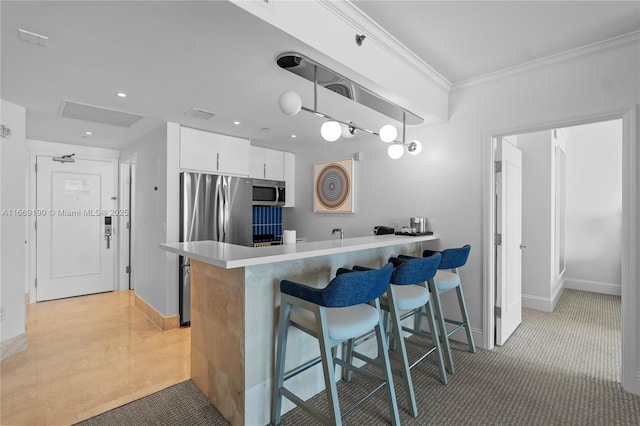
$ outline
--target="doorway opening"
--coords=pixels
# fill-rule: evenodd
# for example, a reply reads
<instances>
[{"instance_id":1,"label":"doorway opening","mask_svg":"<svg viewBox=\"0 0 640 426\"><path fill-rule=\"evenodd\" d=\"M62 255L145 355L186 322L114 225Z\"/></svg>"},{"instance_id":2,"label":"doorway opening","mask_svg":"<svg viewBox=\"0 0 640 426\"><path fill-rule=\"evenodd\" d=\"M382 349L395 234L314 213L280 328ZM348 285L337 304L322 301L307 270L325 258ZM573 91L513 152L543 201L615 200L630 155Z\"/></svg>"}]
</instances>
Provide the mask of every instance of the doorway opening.
<instances>
[{"instance_id":1,"label":"doorway opening","mask_svg":"<svg viewBox=\"0 0 640 426\"><path fill-rule=\"evenodd\" d=\"M485 274L483 327L485 348L492 349L495 344L493 331L495 327L495 292L496 262L494 250L495 221L496 209L493 201L496 178L493 172L495 157L494 147L496 139L511 135L519 135L551 129L558 129L613 120L621 122L622 132L621 155L616 172L621 179L622 204L620 214L620 229L619 233L622 237L619 245L620 261L620 288L622 312L622 385L629 390L635 388L633 372L637 326L635 306L637 291L635 260L637 249L637 223L634 219L637 215L637 195L634 190L637 178L637 165L635 133L636 108L629 110L578 119L555 122L524 128L493 132L485 136L485 161L484 199L485 221L484 226L485 246L484 255ZM570 269L564 267L567 258L559 254L569 242L559 239L553 241L553 250L546 250L550 265L557 274L554 278L550 273L548 296L539 298L523 297L524 304L531 303L546 304L551 310L557 301L554 291L561 294L552 278L569 279ZM558 217L552 224L557 233L564 232L560 228L568 222L560 218L569 211L556 211L556 201L554 196L554 214L549 210L549 220ZM598 244L594 239L591 244ZM527 241L522 242L527 245Z\"/></svg>"}]
</instances>

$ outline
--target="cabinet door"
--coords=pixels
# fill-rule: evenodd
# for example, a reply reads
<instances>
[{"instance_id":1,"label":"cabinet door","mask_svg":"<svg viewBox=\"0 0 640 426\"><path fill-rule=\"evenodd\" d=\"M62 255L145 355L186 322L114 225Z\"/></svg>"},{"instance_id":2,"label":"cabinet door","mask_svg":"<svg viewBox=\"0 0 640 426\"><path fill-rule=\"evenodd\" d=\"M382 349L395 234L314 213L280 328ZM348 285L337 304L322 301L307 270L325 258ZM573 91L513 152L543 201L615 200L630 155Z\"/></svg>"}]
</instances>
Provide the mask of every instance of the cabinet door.
<instances>
[{"instance_id":1,"label":"cabinet door","mask_svg":"<svg viewBox=\"0 0 640 426\"><path fill-rule=\"evenodd\" d=\"M249 175L251 178L264 179L265 177L265 164L264 160L265 156L265 148L260 147L251 145L250 150L250 170Z\"/></svg>"},{"instance_id":2,"label":"cabinet door","mask_svg":"<svg viewBox=\"0 0 640 426\"><path fill-rule=\"evenodd\" d=\"M218 172L222 174L227 174L249 176L249 148L250 144L248 139L239 138L225 135L218 135L218 153L219 159L218 168Z\"/></svg>"},{"instance_id":3,"label":"cabinet door","mask_svg":"<svg viewBox=\"0 0 640 426\"><path fill-rule=\"evenodd\" d=\"M265 179L283 181L284 179L284 153L285 152L271 149L265 149Z\"/></svg>"},{"instance_id":4,"label":"cabinet door","mask_svg":"<svg viewBox=\"0 0 640 426\"><path fill-rule=\"evenodd\" d=\"M199 130L186 127L180 127L180 155L179 164L181 169L208 172L217 172L217 161L218 135L214 133Z\"/></svg>"},{"instance_id":5,"label":"cabinet door","mask_svg":"<svg viewBox=\"0 0 640 426\"><path fill-rule=\"evenodd\" d=\"M286 192L285 207L295 207L295 154L288 152L284 152L284 179L286 186Z\"/></svg>"}]
</instances>

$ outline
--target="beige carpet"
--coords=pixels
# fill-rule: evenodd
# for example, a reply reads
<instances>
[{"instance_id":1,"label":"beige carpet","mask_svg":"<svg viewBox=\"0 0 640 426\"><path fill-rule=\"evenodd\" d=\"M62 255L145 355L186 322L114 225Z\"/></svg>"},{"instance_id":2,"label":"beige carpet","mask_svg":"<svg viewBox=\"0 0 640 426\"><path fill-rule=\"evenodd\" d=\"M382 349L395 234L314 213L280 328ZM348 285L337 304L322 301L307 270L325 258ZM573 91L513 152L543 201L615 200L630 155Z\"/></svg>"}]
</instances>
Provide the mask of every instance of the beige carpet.
<instances>
[{"instance_id":1,"label":"beige carpet","mask_svg":"<svg viewBox=\"0 0 640 426\"><path fill-rule=\"evenodd\" d=\"M412 370L420 414L417 419L409 416L403 388L396 378L396 388L402 425L440 424L583 425L640 424L640 397L629 394L620 387L620 345L621 323L619 297L566 290L553 314L524 308L522 324L504 346L492 351L480 351L476 354L468 353L465 345L453 344L456 373L449 376L449 385L439 383L436 363L431 356ZM184 398L191 400L204 397L191 381L183 382L178 396L152 401L160 394L170 392L171 388L130 404L143 404L144 412L130 406L131 419L118 417L127 406L116 409L82 423L96 425L135 424L222 424L220 416L199 405L186 414ZM343 423L350 425L388 424L386 403L381 392L346 418ZM358 396L369 383L355 379L350 385L340 381L338 389L343 407ZM299 408L283 416L283 425L311 425L317 423ZM168 417L161 410L171 410L171 403L179 406L173 412L181 415ZM317 406L324 407L324 393L312 399ZM192 414L205 415L193 419ZM165 423L170 418L177 422Z\"/></svg>"}]
</instances>

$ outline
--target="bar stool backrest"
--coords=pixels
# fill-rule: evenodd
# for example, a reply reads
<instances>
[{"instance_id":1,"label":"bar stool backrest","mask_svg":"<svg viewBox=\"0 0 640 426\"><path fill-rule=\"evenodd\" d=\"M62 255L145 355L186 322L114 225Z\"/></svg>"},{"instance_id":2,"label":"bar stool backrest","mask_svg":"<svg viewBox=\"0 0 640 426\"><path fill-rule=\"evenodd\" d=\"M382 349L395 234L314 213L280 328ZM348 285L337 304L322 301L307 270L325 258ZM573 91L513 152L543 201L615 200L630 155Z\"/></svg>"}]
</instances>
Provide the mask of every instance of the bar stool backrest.
<instances>
[{"instance_id":1,"label":"bar stool backrest","mask_svg":"<svg viewBox=\"0 0 640 426\"><path fill-rule=\"evenodd\" d=\"M392 272L393 265L389 263L382 268L341 274L332 279L326 287L321 289L306 286L302 286L294 282L286 280L281 281L281 292L326 307L346 307L366 303L379 297L386 292Z\"/></svg>"},{"instance_id":2,"label":"bar stool backrest","mask_svg":"<svg viewBox=\"0 0 640 426\"><path fill-rule=\"evenodd\" d=\"M397 285L410 285L417 284L428 281L434 277L441 262L441 256L438 252L429 257L405 259L391 258L390 260L396 267L391 276L390 283Z\"/></svg>"},{"instance_id":3,"label":"bar stool backrest","mask_svg":"<svg viewBox=\"0 0 640 426\"><path fill-rule=\"evenodd\" d=\"M440 252L428 250L423 251L423 257L430 257L438 253L442 254L441 255L440 265L439 265L438 269L452 269L459 268L466 264L468 259L471 247L467 244L460 248L454 248L446 249Z\"/></svg>"}]
</instances>

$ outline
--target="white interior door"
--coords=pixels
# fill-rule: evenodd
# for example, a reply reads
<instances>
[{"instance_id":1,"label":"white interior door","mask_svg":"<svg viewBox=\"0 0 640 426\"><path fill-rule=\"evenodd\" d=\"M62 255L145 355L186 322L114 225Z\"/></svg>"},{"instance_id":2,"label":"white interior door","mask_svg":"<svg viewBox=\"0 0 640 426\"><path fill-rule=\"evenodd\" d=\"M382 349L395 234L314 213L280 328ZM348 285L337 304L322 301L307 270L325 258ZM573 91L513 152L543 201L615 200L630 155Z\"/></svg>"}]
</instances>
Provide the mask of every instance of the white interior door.
<instances>
[{"instance_id":1,"label":"white interior door","mask_svg":"<svg viewBox=\"0 0 640 426\"><path fill-rule=\"evenodd\" d=\"M500 171L496 173L496 230L500 237L501 242L496 244L496 345L503 345L521 322L521 310L522 306L521 281L522 217L522 155L520 150L510 143L502 138L497 138L496 160L501 163Z\"/></svg>"},{"instance_id":2,"label":"white interior door","mask_svg":"<svg viewBox=\"0 0 640 426\"><path fill-rule=\"evenodd\" d=\"M108 240L105 236L105 222L118 223L115 219L119 212L115 210L114 165L109 161L77 160L70 162L54 161L52 157L37 156L36 196L37 218L37 274L36 301L42 301L114 290L114 251L116 246L113 236Z\"/></svg>"}]
</instances>

